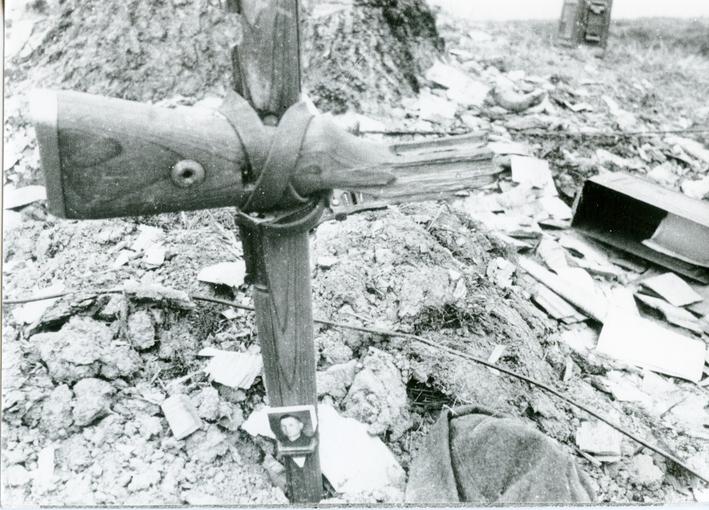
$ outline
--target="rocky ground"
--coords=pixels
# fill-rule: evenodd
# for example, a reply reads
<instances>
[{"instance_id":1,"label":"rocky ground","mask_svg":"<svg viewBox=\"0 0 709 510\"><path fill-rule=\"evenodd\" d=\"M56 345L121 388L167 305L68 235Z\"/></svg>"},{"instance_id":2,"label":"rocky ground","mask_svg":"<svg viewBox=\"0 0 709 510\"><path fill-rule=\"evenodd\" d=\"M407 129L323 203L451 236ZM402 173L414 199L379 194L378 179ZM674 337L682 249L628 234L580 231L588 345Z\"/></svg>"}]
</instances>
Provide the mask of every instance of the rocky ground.
<instances>
[{"instance_id":1,"label":"rocky ground","mask_svg":"<svg viewBox=\"0 0 709 510\"><path fill-rule=\"evenodd\" d=\"M5 308L3 316L2 411L2 503L7 504L270 504L287 502L273 441L245 431L244 422L268 402L260 377L243 389L215 382L200 351L206 347L252 354L259 340L251 313L155 290L160 287L250 304L250 289L240 281L227 285L204 282L199 272L215 263L243 263L231 210L222 210L99 221L65 221L48 216L44 202L36 202L4 213L3 295L14 299L49 289L81 291L57 300ZM546 239L563 244L564 231L537 228L532 241L477 217L483 193L445 203L429 202L364 212L321 224L312 237L314 316L328 320L414 333L485 359L504 345L498 364L558 388L706 473L709 456L705 386L644 372L595 353L593 347L601 326L587 320L570 326L551 318L530 299L535 284L513 264L522 245ZM675 34L708 33L707 23L638 25L628 22L614 24L607 52L553 46L553 23L467 24L440 16L437 24L447 46L441 63L463 73L458 84L432 70L419 76L422 89L395 103L374 101L362 90L358 110L338 118L345 125L357 124L360 132L384 130L454 132L486 130L492 143L524 142L530 154L548 161L561 199L569 205L584 179L601 171L623 170L647 175L664 185L701 198L709 164L668 134L629 135L639 131L708 129L709 59L705 47L692 46ZM405 339L318 326L316 332L320 401L365 425L370 434L384 441L405 473L425 434L444 407L472 402L519 418L559 441L592 479L601 503L707 501L706 487L677 466L623 437L619 458L606 463L578 451L575 435L589 418L582 411L520 381ZM120 95L133 75L56 75L64 51L41 29L47 18L28 18L43 37L16 46L7 72L5 178L6 192L40 182L35 137L26 117L26 93L33 86L75 86L98 93ZM214 69L196 74L206 83L181 80L178 88L147 87L142 100L190 103L221 91L217 77L228 63L216 44L200 40ZM203 428L183 439L176 440L159 405L167 396L185 394L197 410ZM396 479L373 491L341 492L330 486L331 502L401 502L405 480ZM634 270L590 272L599 289L622 287L659 270L637 263ZM507 86L519 93L543 94L522 112L509 112L494 99ZM651 402L621 398L613 383L619 380L645 387L654 380ZM507 174L483 195L500 197L516 189ZM127 53L114 66L151 74ZM707 132L680 136L706 143ZM96 292L117 287L129 290L114 295ZM226 23L203 14L204 23ZM154 59L137 46L140 59ZM607 252L608 259L623 259L618 252ZM18 22L9 31L27 30Z\"/></svg>"}]
</instances>

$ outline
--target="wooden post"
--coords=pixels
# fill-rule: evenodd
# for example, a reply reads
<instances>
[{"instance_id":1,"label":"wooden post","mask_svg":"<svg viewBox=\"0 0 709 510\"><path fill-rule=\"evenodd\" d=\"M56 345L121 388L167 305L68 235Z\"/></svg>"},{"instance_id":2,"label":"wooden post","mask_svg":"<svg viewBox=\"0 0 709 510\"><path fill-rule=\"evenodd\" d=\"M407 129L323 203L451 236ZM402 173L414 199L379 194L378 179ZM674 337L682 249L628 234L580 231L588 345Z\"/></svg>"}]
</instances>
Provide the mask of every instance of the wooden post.
<instances>
[{"instance_id":1,"label":"wooden post","mask_svg":"<svg viewBox=\"0 0 709 510\"><path fill-rule=\"evenodd\" d=\"M242 97L230 96L220 112L197 109L167 109L73 92L43 93L33 104L33 116L52 214L75 219L100 218L234 205L242 209L238 216L248 274L253 285L257 324L264 362L264 379L271 407L317 405L308 231L316 226L324 207L322 195L336 188L366 193L370 197L391 202L446 198L455 192L489 185L500 171L478 136L385 146L349 135L322 116L310 117L302 104L285 112L301 98L298 0L227 0L227 8L240 12L243 22L242 41L233 53L235 88ZM291 502L318 503L323 489L317 446L301 463L285 457ZM266 217L249 216L242 211L265 213ZM288 207L313 200L296 211ZM244 109L243 98L253 107Z\"/></svg>"},{"instance_id":2,"label":"wooden post","mask_svg":"<svg viewBox=\"0 0 709 510\"><path fill-rule=\"evenodd\" d=\"M301 229L240 228L247 265L252 275L258 333L264 361L264 378L270 406L280 406L308 404L317 406L315 351L314 347L308 225ZM233 54L235 88L259 113L265 125L274 125L284 112L300 99L299 5L297 0L244 0L227 4L228 9L238 9L242 17L243 37ZM317 446L315 452L307 456L304 466L300 467L289 457L285 457L290 502L319 502L322 492L322 479Z\"/></svg>"}]
</instances>

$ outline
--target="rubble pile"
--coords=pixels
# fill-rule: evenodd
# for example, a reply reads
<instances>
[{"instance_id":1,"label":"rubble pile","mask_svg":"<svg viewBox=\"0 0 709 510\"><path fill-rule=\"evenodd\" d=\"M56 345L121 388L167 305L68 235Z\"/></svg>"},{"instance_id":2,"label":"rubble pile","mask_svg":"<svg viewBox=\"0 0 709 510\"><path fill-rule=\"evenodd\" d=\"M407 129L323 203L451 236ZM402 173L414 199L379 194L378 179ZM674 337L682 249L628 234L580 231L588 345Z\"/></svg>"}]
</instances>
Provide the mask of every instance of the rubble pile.
<instances>
[{"instance_id":1,"label":"rubble pile","mask_svg":"<svg viewBox=\"0 0 709 510\"><path fill-rule=\"evenodd\" d=\"M502 51L519 44L520 35L488 27L463 28L443 19L448 52L420 77L423 88L385 116L373 117L363 97L360 111L335 118L365 136L383 139L387 131L408 132L407 137L480 130L504 173L490 188L450 201L390 207L320 224L312 239L314 316L360 327L417 334L547 384L683 460L698 472L708 473L709 285L593 239L572 226L575 199L591 179L621 173L644 177L701 204L709 199L709 146L686 131L707 118L707 112L684 110L669 117L659 96L661 84L639 74L615 88L605 74L620 57L611 52L601 61L584 49L560 50L541 40L526 50L554 61L520 66L522 58ZM115 504L263 505L286 502L284 468L265 414L269 405L262 379L263 362L252 315L248 311L192 301L194 293L247 305L252 301L231 211L198 212L135 219L87 222L60 221L47 215L42 189L21 186L38 167L32 130L12 122L12 148L5 156L4 296L48 295L48 299L9 306L3 316L2 411L2 484L6 504L106 505ZM689 473L601 421L527 383L404 338L322 325L315 327L322 467L330 503L402 503L412 458L444 408L471 403L514 418L558 441L588 475L601 503L707 501L707 488ZM658 234L642 240L665 246L666 237Z\"/></svg>"}]
</instances>

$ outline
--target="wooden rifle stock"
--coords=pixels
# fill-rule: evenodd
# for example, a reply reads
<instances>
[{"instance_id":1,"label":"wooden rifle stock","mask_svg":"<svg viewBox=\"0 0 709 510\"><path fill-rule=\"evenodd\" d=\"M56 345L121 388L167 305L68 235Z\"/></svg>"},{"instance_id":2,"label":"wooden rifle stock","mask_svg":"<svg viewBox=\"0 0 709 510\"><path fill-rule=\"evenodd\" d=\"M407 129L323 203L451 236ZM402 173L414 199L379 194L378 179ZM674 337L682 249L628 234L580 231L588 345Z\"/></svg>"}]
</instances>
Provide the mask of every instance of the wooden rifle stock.
<instances>
[{"instance_id":1,"label":"wooden rifle stock","mask_svg":"<svg viewBox=\"0 0 709 510\"><path fill-rule=\"evenodd\" d=\"M75 92L45 92L33 99L33 115L47 187L50 212L61 217L76 219L104 218L242 205L253 188L253 183L242 180L249 160L240 139L227 120L218 111L193 107L164 108L135 102ZM442 198L461 190L477 188L489 184L500 170L492 164L491 153L482 147L479 136L411 144L411 150L404 144L387 146L354 136L341 129L327 116L316 116L308 127L292 181L295 189L303 196L335 188L362 192L374 198L395 202ZM264 127L271 138L276 128Z\"/></svg>"},{"instance_id":2,"label":"wooden rifle stock","mask_svg":"<svg viewBox=\"0 0 709 510\"><path fill-rule=\"evenodd\" d=\"M225 118L213 110L181 107L170 109L129 101L75 92L43 92L33 102L33 119L37 134L51 212L60 217L80 219L135 215L235 205L245 198L245 192L240 171L245 164L245 156L238 138ZM179 161L197 161L204 169L204 180L196 186L182 187L172 181L172 172Z\"/></svg>"}]
</instances>

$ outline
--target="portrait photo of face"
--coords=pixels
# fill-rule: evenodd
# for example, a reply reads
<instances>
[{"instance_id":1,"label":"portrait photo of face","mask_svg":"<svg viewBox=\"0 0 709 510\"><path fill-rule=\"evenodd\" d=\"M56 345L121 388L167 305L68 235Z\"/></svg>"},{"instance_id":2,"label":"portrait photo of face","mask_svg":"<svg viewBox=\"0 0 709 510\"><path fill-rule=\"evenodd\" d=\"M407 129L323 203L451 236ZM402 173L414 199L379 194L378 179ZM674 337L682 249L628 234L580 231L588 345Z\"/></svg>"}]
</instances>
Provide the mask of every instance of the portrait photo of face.
<instances>
[{"instance_id":1,"label":"portrait photo of face","mask_svg":"<svg viewBox=\"0 0 709 510\"><path fill-rule=\"evenodd\" d=\"M291 415L285 415L280 418L280 427L282 432L286 437L287 440L292 442L298 440L302 435L303 430L304 426L303 422L295 416Z\"/></svg>"},{"instance_id":2,"label":"portrait photo of face","mask_svg":"<svg viewBox=\"0 0 709 510\"><path fill-rule=\"evenodd\" d=\"M317 421L313 406L293 406L291 407L272 408L268 413L270 427L278 442L279 452L284 455L306 453L310 450L314 449L315 441L314 436L317 425Z\"/></svg>"}]
</instances>

